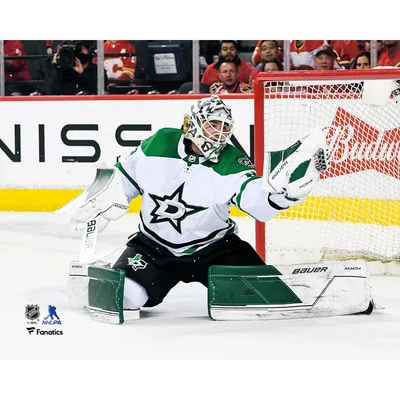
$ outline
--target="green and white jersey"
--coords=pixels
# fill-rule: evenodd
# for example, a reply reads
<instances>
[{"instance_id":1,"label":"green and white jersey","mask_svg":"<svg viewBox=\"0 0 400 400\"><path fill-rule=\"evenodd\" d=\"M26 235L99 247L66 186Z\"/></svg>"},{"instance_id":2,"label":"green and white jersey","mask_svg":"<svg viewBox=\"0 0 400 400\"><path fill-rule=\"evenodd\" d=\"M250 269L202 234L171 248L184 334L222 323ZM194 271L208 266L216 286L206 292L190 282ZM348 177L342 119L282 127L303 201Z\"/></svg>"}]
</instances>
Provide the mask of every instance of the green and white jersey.
<instances>
[{"instance_id":1,"label":"green and white jersey","mask_svg":"<svg viewBox=\"0 0 400 400\"><path fill-rule=\"evenodd\" d=\"M183 132L179 129L163 128L147 139L124 160L117 163L116 167L120 171L125 193L129 201L142 194L140 231L144 234L167 248L177 256L190 254L220 239L229 233L237 232L236 224L229 218L230 208L233 204L260 221L267 221L279 212L268 203L268 192L262 190L262 179L257 174L247 156L231 145L227 145L220 156L219 163L212 163L202 156L188 155L185 151Z\"/></svg>"}]
</instances>

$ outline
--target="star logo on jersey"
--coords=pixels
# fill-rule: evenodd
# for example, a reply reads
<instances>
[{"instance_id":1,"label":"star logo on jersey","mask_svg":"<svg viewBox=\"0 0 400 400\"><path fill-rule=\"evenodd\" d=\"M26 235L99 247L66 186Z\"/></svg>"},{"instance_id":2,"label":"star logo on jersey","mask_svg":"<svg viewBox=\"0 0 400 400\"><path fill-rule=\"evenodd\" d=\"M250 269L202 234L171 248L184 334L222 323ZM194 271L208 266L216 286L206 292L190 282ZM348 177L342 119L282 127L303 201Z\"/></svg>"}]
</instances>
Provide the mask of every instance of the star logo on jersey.
<instances>
[{"instance_id":1,"label":"star logo on jersey","mask_svg":"<svg viewBox=\"0 0 400 400\"><path fill-rule=\"evenodd\" d=\"M168 222L178 233L182 233L181 228L181 224L184 219L189 216L204 210L208 208L197 206L187 204L182 198L183 194L184 182L171 196L166 195L162 197L152 194L149 195L156 205L150 214L153 217L149 223L155 223Z\"/></svg>"},{"instance_id":2,"label":"star logo on jersey","mask_svg":"<svg viewBox=\"0 0 400 400\"><path fill-rule=\"evenodd\" d=\"M148 264L147 262L142 259L142 255L138 253L133 258L129 257L128 258L128 265L131 266L134 271L136 271L139 269L145 269Z\"/></svg>"}]
</instances>

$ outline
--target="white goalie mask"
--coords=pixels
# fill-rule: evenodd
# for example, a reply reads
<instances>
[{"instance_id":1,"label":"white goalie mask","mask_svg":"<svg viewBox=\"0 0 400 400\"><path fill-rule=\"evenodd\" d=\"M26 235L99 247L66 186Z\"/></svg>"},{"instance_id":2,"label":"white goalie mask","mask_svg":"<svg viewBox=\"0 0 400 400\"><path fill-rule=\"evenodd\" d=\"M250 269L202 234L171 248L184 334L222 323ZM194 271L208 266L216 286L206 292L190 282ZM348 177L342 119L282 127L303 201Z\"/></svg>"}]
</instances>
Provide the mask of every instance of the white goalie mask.
<instances>
[{"instance_id":1,"label":"white goalie mask","mask_svg":"<svg viewBox=\"0 0 400 400\"><path fill-rule=\"evenodd\" d=\"M210 161L217 163L220 154L225 147L233 132L234 125L234 121L231 114L230 106L226 105L217 95L211 95L213 96L201 99L191 107L190 113L185 115L183 130L185 138L191 140L199 149L202 154Z\"/></svg>"}]
</instances>

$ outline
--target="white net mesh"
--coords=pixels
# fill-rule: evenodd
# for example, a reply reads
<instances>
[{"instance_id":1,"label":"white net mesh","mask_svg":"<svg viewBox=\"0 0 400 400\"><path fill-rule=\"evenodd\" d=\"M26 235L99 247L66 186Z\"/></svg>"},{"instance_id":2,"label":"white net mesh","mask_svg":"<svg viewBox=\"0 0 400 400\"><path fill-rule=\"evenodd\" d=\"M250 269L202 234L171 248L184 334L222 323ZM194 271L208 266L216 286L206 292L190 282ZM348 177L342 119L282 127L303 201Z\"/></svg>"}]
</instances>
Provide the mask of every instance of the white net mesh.
<instances>
[{"instance_id":1,"label":"white net mesh","mask_svg":"<svg viewBox=\"0 0 400 400\"><path fill-rule=\"evenodd\" d=\"M399 85L397 81L385 79L366 80L314 81L307 77L307 81L264 81L264 152L282 150L317 127L325 130L330 148L331 168L322 178L307 201L285 212L266 224L265 231L266 261L272 263L286 264L333 259L343 260L360 258L384 262L400 262L400 109L397 103Z\"/></svg>"}]
</instances>

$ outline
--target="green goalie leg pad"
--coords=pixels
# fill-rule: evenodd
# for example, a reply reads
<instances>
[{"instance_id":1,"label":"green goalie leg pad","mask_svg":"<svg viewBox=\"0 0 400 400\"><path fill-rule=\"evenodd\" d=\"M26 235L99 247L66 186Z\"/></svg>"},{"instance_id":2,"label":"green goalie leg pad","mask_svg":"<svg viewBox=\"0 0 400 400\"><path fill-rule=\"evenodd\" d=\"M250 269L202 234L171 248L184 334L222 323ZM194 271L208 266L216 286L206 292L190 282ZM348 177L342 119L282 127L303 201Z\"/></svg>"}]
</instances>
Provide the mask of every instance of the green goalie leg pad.
<instances>
[{"instance_id":1,"label":"green goalie leg pad","mask_svg":"<svg viewBox=\"0 0 400 400\"><path fill-rule=\"evenodd\" d=\"M260 266L220 266L216 265L209 268L208 277L208 296L209 304L213 305L230 306L240 306L266 304L288 304L301 303L301 301L297 296L280 278L281 273L272 265Z\"/></svg>"},{"instance_id":2,"label":"green goalie leg pad","mask_svg":"<svg viewBox=\"0 0 400 400\"><path fill-rule=\"evenodd\" d=\"M208 312L211 319L218 320L236 320L320 317L358 314L370 311L372 301L368 266L366 262L361 260L345 261L347 262L325 261L320 263L273 266L213 266L208 269Z\"/></svg>"},{"instance_id":3,"label":"green goalie leg pad","mask_svg":"<svg viewBox=\"0 0 400 400\"><path fill-rule=\"evenodd\" d=\"M224 266L214 265L209 268L208 273L208 312L211 319L213 309L252 307L270 305L284 305L301 304L302 302L292 290L280 278L281 273L272 265L260 266Z\"/></svg>"},{"instance_id":4,"label":"green goalie leg pad","mask_svg":"<svg viewBox=\"0 0 400 400\"><path fill-rule=\"evenodd\" d=\"M120 324L124 323L123 300L124 293L125 271L118 269L110 269L94 267L88 267L88 274L89 279L88 290L88 309L89 313L93 318L102 322Z\"/></svg>"}]
</instances>

